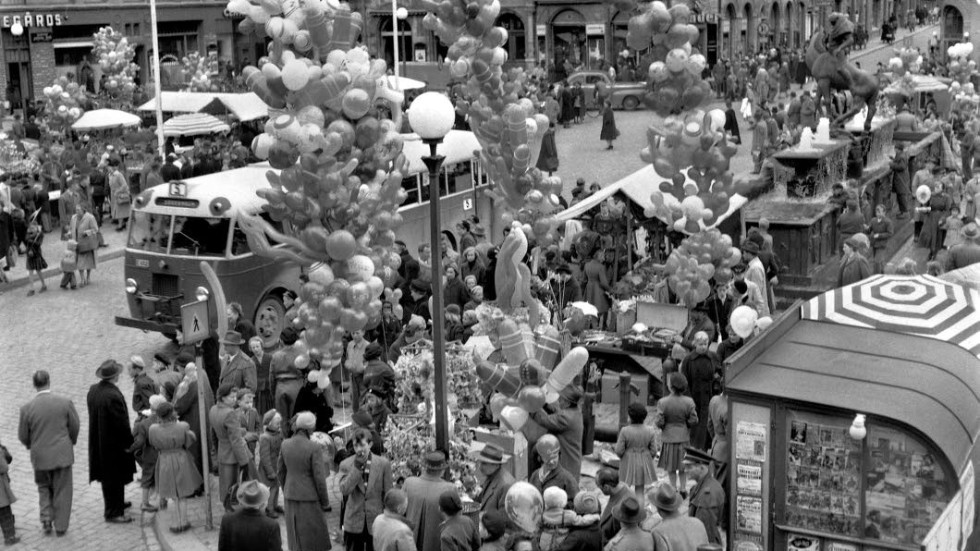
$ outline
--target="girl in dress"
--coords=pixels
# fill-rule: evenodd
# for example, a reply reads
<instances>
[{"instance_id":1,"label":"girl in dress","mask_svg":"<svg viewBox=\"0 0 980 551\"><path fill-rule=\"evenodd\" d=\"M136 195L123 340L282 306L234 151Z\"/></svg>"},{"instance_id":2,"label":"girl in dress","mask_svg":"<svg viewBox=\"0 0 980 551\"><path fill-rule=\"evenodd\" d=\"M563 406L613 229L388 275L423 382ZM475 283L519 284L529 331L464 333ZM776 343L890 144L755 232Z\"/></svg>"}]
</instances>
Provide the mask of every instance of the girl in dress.
<instances>
[{"instance_id":1,"label":"girl in dress","mask_svg":"<svg viewBox=\"0 0 980 551\"><path fill-rule=\"evenodd\" d=\"M698 425L698 416L693 398L684 395L688 386L686 377L677 371L670 375L668 382L670 394L658 400L656 424L662 431L661 435L662 443L659 466L667 471L671 483L686 496L686 475L683 469L683 460L685 449L690 443L691 434L690 429Z\"/></svg>"},{"instance_id":2,"label":"girl in dress","mask_svg":"<svg viewBox=\"0 0 980 551\"><path fill-rule=\"evenodd\" d=\"M948 250L962 241L960 231L964 225L963 220L961 216L959 207L954 205L951 210L951 214L942 222L941 227L945 233L945 237L943 246Z\"/></svg>"},{"instance_id":3,"label":"girl in dress","mask_svg":"<svg viewBox=\"0 0 980 551\"><path fill-rule=\"evenodd\" d=\"M26 267L28 271L29 285L29 290L26 296L32 296L36 293L33 287L35 278L40 281L40 286L39 293L47 292L47 288L42 271L48 267L48 265L43 256L41 245L43 241L43 233L40 226L32 222L28 229L25 243L26 247Z\"/></svg>"},{"instance_id":4,"label":"girl in dress","mask_svg":"<svg viewBox=\"0 0 980 551\"><path fill-rule=\"evenodd\" d=\"M193 448L197 440L188 423L177 420L173 406L168 402L159 406L156 412L161 421L149 428L149 443L159 451L156 467L155 480L160 499L174 499L175 503L170 529L173 533L180 533L190 528L185 511L181 506L181 500L191 496L202 483L202 477L188 449Z\"/></svg>"},{"instance_id":5,"label":"girl in dress","mask_svg":"<svg viewBox=\"0 0 980 551\"><path fill-rule=\"evenodd\" d=\"M647 411L645 405L638 403L631 403L628 407L628 414L631 424L624 427L620 430L615 448L615 452L621 457L621 465L619 471L620 481L629 486L634 487L637 496L643 496L645 488L658 480L654 459L658 450L655 428L644 424L647 417Z\"/></svg>"}]
</instances>

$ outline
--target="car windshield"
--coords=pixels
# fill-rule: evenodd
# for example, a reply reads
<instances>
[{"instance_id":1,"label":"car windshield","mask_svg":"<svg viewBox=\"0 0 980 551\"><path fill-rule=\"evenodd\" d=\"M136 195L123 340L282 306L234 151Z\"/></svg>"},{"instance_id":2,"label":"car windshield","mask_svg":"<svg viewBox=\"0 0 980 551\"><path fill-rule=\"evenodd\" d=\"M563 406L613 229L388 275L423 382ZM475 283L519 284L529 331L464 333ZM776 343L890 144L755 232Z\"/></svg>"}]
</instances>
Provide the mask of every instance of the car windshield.
<instances>
[{"instance_id":1,"label":"car windshield","mask_svg":"<svg viewBox=\"0 0 980 551\"><path fill-rule=\"evenodd\" d=\"M169 232L172 216L161 214L155 214L137 210L133 215L131 224L128 244L129 248L162 253L167 252Z\"/></svg>"},{"instance_id":2,"label":"car windshield","mask_svg":"<svg viewBox=\"0 0 980 551\"><path fill-rule=\"evenodd\" d=\"M207 256L224 256L230 228L230 219L226 218L177 216L174 221L171 245L171 254L178 255Z\"/></svg>"}]
</instances>

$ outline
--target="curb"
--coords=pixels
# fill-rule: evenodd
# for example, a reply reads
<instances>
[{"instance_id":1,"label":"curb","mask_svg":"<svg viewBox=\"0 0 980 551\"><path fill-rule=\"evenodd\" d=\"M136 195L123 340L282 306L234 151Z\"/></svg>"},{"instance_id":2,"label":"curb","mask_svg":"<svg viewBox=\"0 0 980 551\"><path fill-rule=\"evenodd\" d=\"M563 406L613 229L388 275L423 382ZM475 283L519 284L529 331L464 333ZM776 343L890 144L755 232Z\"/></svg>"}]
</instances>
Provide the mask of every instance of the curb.
<instances>
[{"instance_id":1,"label":"curb","mask_svg":"<svg viewBox=\"0 0 980 551\"><path fill-rule=\"evenodd\" d=\"M923 32L927 32L933 30L938 29L938 24L934 24L930 25L924 26L916 30L901 37L901 39L896 38L892 44L883 44L873 48L862 50L855 55L853 53L850 57L850 61L858 61L863 57L873 54L885 49L893 49L902 47L900 42L905 38L915 36Z\"/></svg>"},{"instance_id":2,"label":"curb","mask_svg":"<svg viewBox=\"0 0 980 551\"><path fill-rule=\"evenodd\" d=\"M0 291L12 290L26 285L30 280L28 276L22 276L16 279L12 279L4 286L0 287ZM111 250L97 257L97 263L110 261L123 256L125 251L123 248L118 250ZM63 273L60 267L50 266L42 272L43 278L56 277ZM18 259L23 262L26 262L26 259Z\"/></svg>"}]
</instances>

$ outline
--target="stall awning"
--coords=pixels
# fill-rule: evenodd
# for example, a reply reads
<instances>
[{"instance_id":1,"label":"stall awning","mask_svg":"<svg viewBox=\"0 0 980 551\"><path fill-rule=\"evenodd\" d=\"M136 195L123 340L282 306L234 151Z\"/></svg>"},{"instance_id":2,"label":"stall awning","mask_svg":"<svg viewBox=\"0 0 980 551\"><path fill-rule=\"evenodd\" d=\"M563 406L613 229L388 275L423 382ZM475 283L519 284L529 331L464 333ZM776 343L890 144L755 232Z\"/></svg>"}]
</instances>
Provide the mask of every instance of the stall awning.
<instances>
[{"instance_id":1,"label":"stall awning","mask_svg":"<svg viewBox=\"0 0 980 551\"><path fill-rule=\"evenodd\" d=\"M961 346L919 334L899 330L895 320L884 320L875 327L843 324L818 314L819 321L813 320L813 306L809 305L789 310L767 331L730 359L727 387L731 390L817 404L888 418L917 429L940 447L959 474L977 453L977 443L980 436L980 361L974 353ZM919 294L921 277L879 276L873 279L898 277L917 292L908 294L894 286L880 302L892 304L887 310L893 316L913 316L911 303L930 300ZM848 301L845 288L830 291L814 299ZM922 320L941 315L928 313L928 306L922 310ZM908 300L894 299L901 294L914 298Z\"/></svg>"},{"instance_id":2,"label":"stall awning","mask_svg":"<svg viewBox=\"0 0 980 551\"><path fill-rule=\"evenodd\" d=\"M208 113L214 114L212 104L217 101L224 105L227 111L232 114L241 121L249 121L269 116L269 107L255 94L251 92L238 94L232 93L216 93L174 92L164 91L162 95L162 110L166 112L185 113L197 113L208 108ZM139 106L139 111L154 111L156 107L156 97Z\"/></svg>"},{"instance_id":3,"label":"stall awning","mask_svg":"<svg viewBox=\"0 0 980 551\"><path fill-rule=\"evenodd\" d=\"M560 221L571 220L590 210L603 201L618 192L624 193L631 201L644 210L655 208L649 196L659 188L660 183L668 180L656 174L652 165L646 165L641 169L611 185L604 188L580 202L557 214L556 219ZM736 194L730 199L730 205L728 211L718 218L716 222L711 227L716 227L747 203L748 199L743 196ZM665 203L669 206L673 204L678 204L677 199L670 195L665 195Z\"/></svg>"}]
</instances>

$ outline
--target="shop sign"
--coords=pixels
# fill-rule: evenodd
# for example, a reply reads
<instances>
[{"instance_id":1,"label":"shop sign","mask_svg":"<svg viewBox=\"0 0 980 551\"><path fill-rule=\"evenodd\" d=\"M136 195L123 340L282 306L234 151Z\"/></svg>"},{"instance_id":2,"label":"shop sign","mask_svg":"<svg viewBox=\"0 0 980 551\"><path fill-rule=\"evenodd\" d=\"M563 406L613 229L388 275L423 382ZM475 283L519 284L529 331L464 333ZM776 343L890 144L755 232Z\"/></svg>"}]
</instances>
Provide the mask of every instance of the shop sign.
<instances>
[{"instance_id":1,"label":"shop sign","mask_svg":"<svg viewBox=\"0 0 980 551\"><path fill-rule=\"evenodd\" d=\"M16 24L22 25L24 27L31 27L58 26L62 25L65 18L60 14L33 14L26 12L23 16L19 15L3 15L0 21L3 28L9 28Z\"/></svg>"},{"instance_id":2,"label":"shop sign","mask_svg":"<svg viewBox=\"0 0 980 551\"><path fill-rule=\"evenodd\" d=\"M536 24L536 36L541 37L542 37L546 36L547 32L547 26L542 24L538 24L537 26Z\"/></svg>"},{"instance_id":3,"label":"shop sign","mask_svg":"<svg viewBox=\"0 0 980 551\"><path fill-rule=\"evenodd\" d=\"M693 15L691 19L691 23L696 24L717 24L719 20L718 14L714 13L702 13Z\"/></svg>"},{"instance_id":4,"label":"shop sign","mask_svg":"<svg viewBox=\"0 0 980 551\"><path fill-rule=\"evenodd\" d=\"M605 24L586 24L586 35L605 35Z\"/></svg>"},{"instance_id":5,"label":"shop sign","mask_svg":"<svg viewBox=\"0 0 980 551\"><path fill-rule=\"evenodd\" d=\"M49 31L42 31L40 32L32 32L30 35L30 39L32 43L37 43L52 42L52 33Z\"/></svg>"}]
</instances>

